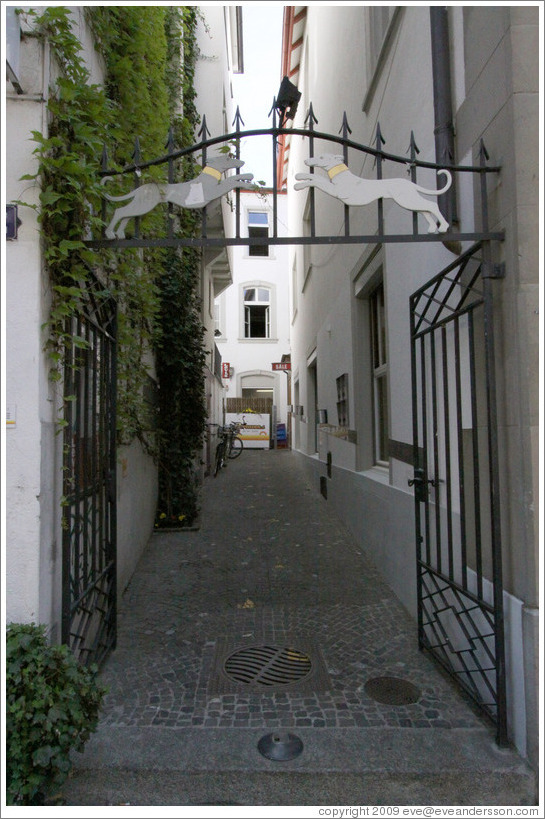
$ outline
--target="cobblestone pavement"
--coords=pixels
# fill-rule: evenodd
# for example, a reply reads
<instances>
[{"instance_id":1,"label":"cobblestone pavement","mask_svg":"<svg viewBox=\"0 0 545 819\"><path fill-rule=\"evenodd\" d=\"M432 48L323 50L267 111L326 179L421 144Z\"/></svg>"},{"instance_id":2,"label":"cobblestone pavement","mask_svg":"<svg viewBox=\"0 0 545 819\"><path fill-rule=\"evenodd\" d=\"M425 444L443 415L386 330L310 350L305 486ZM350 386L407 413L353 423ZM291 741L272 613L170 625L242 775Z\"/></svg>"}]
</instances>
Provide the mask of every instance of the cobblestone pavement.
<instances>
[{"instance_id":1,"label":"cobblestone pavement","mask_svg":"<svg viewBox=\"0 0 545 819\"><path fill-rule=\"evenodd\" d=\"M409 729L482 727L488 724L427 656L418 651L415 624L329 508L326 500L306 483L295 453L284 451L246 451L215 478L204 479L201 520L198 531L154 533L120 605L118 646L100 675L109 689L101 721L101 727L306 728L400 727ZM224 668L225 659L244 647L283 644L312 658L313 674L297 683L260 689L227 677ZM411 682L419 690L417 702L392 706L375 701L365 690L366 683L374 677L394 677Z\"/></svg>"}]
</instances>

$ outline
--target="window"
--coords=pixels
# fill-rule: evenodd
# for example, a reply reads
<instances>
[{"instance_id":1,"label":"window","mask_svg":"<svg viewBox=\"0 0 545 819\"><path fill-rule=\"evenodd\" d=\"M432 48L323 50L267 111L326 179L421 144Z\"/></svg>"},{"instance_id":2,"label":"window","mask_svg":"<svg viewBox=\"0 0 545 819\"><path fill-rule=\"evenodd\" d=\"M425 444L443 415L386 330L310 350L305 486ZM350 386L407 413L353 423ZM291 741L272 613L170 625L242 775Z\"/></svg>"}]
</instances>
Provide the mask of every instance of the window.
<instances>
[{"instance_id":1,"label":"window","mask_svg":"<svg viewBox=\"0 0 545 819\"><path fill-rule=\"evenodd\" d=\"M221 329L220 308L220 303L217 298L214 303L214 333L215 337L222 336L223 334Z\"/></svg>"},{"instance_id":2,"label":"window","mask_svg":"<svg viewBox=\"0 0 545 819\"><path fill-rule=\"evenodd\" d=\"M370 5L369 10L370 45L369 54L371 68L374 72L378 64L383 44L396 7L377 5Z\"/></svg>"},{"instance_id":3,"label":"window","mask_svg":"<svg viewBox=\"0 0 545 819\"><path fill-rule=\"evenodd\" d=\"M295 258L292 268L291 285L291 291L292 297L291 306L291 310L292 322L297 314L298 306L298 273L297 258Z\"/></svg>"},{"instance_id":4,"label":"window","mask_svg":"<svg viewBox=\"0 0 545 819\"><path fill-rule=\"evenodd\" d=\"M249 238L268 238L269 232L268 213L260 211L248 211L248 234ZM249 246L249 256L269 256L269 246L266 244Z\"/></svg>"},{"instance_id":5,"label":"window","mask_svg":"<svg viewBox=\"0 0 545 819\"><path fill-rule=\"evenodd\" d=\"M367 14L367 73L368 77L367 90L363 105L363 110L368 111L377 83L379 75L391 42L393 38L394 24L399 17L400 7L376 5L371 5L366 8Z\"/></svg>"},{"instance_id":6,"label":"window","mask_svg":"<svg viewBox=\"0 0 545 819\"><path fill-rule=\"evenodd\" d=\"M244 289L243 293L244 309L244 338L270 338L270 289L263 287L249 287Z\"/></svg>"},{"instance_id":7,"label":"window","mask_svg":"<svg viewBox=\"0 0 545 819\"><path fill-rule=\"evenodd\" d=\"M348 396L348 374L346 373L336 378L337 394L337 411L339 427L349 428Z\"/></svg>"},{"instance_id":8,"label":"window","mask_svg":"<svg viewBox=\"0 0 545 819\"><path fill-rule=\"evenodd\" d=\"M387 359L384 293L383 283L380 283L376 289L369 296L371 327L371 342L373 393L374 449L374 460L376 464L387 466L389 461L388 446L389 437L388 430L388 387L387 380L388 370Z\"/></svg>"},{"instance_id":9,"label":"window","mask_svg":"<svg viewBox=\"0 0 545 819\"><path fill-rule=\"evenodd\" d=\"M305 289L308 278L312 270L312 265L311 261L312 255L312 245L306 244L303 247L303 290ZM302 226L303 232L303 236L307 237L311 237L311 204L310 193L308 196L303 215L303 221Z\"/></svg>"}]
</instances>

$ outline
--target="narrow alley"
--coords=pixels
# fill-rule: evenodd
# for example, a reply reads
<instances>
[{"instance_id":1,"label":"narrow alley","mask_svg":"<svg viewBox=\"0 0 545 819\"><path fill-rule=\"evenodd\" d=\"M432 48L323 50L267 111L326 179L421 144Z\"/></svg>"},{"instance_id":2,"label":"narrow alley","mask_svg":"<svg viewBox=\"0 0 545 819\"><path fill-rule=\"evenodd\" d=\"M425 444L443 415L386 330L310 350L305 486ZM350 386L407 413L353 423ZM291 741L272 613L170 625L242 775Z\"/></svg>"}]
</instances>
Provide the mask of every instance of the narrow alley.
<instances>
[{"instance_id":1,"label":"narrow alley","mask_svg":"<svg viewBox=\"0 0 545 819\"><path fill-rule=\"evenodd\" d=\"M535 804L535 776L515 752L495 746L494 729L418 647L416 626L329 508L318 487L308 486L294 451L246 451L215 478L205 478L200 522L195 531L154 533L119 607L119 644L101 671L101 681L109 688L98 731L76 757L74 773L63 788L67 805L530 805ZM291 736L302 740L302 751L287 759L269 759L258 750L258 741L272 733L286 747ZM287 660L273 679L265 677L272 661L263 652L284 648Z\"/></svg>"}]
</instances>

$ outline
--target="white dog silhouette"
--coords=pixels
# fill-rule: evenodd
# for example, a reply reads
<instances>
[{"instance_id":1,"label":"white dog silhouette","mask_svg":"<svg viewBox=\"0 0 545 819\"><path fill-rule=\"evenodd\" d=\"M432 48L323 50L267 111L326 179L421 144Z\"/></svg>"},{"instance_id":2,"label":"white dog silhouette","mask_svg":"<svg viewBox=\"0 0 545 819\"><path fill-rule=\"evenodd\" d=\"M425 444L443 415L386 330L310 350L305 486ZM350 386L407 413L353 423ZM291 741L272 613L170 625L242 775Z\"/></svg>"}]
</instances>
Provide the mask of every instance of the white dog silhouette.
<instances>
[{"instance_id":1,"label":"white dog silhouette","mask_svg":"<svg viewBox=\"0 0 545 819\"><path fill-rule=\"evenodd\" d=\"M149 212L159 203L169 202L184 208L201 208L235 188L254 189L250 183L254 174L237 174L222 180L222 174L230 169L243 167L244 161L226 156L220 156L208 160L201 172L195 179L180 183L146 183L125 195L117 196L103 195L111 202L129 201L127 205L117 208L105 232L106 238L125 238L125 228L130 218L141 216ZM103 184L112 177L106 177L102 180Z\"/></svg>"},{"instance_id":2,"label":"white dog silhouette","mask_svg":"<svg viewBox=\"0 0 545 819\"><path fill-rule=\"evenodd\" d=\"M327 171L328 177L305 174L296 174L294 179L301 180L294 185L294 189L298 190L313 186L339 199L346 205L362 206L382 198L390 198L402 207L408 210L421 212L429 224L428 232L446 233L449 226L436 204L424 198L421 194L438 195L447 192L452 182L452 176L448 170L440 170L436 172L447 176L447 184L440 190L428 190L405 178L382 179L365 179L357 176L350 172L341 155L323 154L304 161L310 167L318 167Z\"/></svg>"}]
</instances>

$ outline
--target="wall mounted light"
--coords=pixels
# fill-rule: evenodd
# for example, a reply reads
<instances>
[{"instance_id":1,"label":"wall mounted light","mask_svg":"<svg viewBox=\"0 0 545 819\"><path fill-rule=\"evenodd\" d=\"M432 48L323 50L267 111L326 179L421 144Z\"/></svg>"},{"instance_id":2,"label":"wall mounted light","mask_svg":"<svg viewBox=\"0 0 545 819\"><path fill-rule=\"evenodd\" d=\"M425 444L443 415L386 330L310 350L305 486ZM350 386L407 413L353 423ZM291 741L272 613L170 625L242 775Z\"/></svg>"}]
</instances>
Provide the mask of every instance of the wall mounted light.
<instances>
[{"instance_id":1,"label":"wall mounted light","mask_svg":"<svg viewBox=\"0 0 545 819\"><path fill-rule=\"evenodd\" d=\"M18 206L13 204L8 204L6 207L6 239L12 241L17 239L18 229L22 224L18 217Z\"/></svg>"},{"instance_id":2,"label":"wall mounted light","mask_svg":"<svg viewBox=\"0 0 545 819\"><path fill-rule=\"evenodd\" d=\"M301 92L299 92L296 86L291 82L286 75L282 80L276 101L276 109L280 115L280 128L284 125L285 121L289 119L293 120L297 110L298 103L301 97Z\"/></svg>"}]
</instances>

